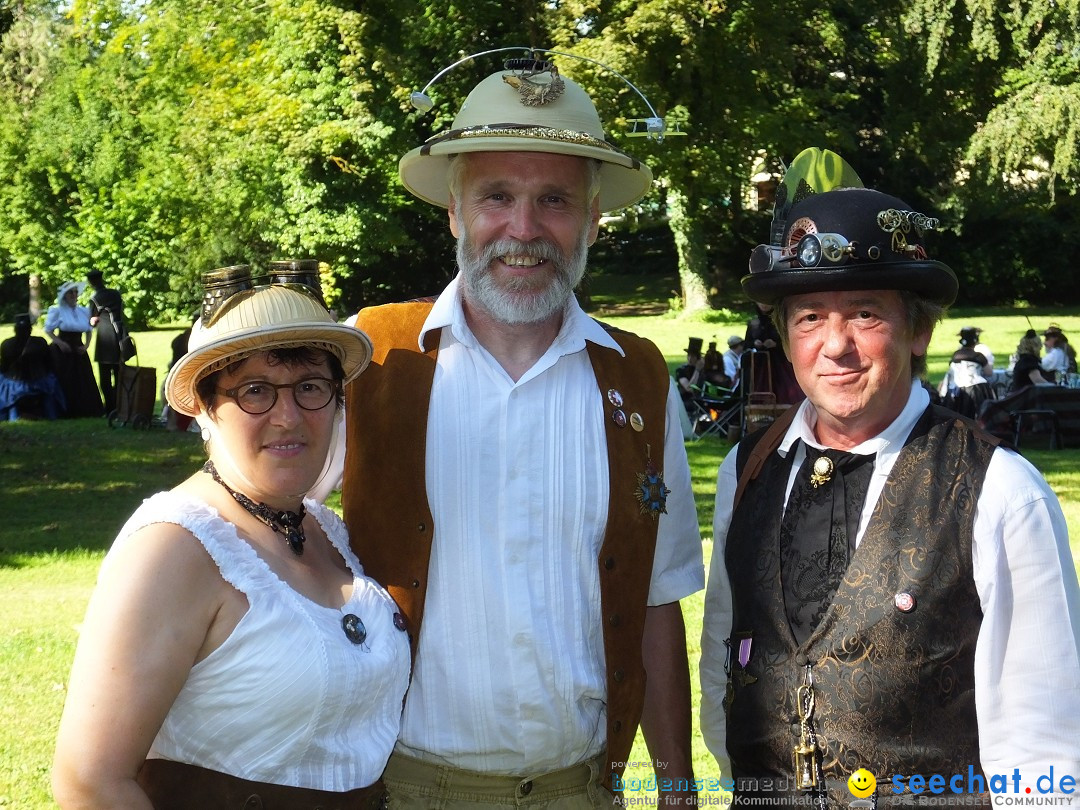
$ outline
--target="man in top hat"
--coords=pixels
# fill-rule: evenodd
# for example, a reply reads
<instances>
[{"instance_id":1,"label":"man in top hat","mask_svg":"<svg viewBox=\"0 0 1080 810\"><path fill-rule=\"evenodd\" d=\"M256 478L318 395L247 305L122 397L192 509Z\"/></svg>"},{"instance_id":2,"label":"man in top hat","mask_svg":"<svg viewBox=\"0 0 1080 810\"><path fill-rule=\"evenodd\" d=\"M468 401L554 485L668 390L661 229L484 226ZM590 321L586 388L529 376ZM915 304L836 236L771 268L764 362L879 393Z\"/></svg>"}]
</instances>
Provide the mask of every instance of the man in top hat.
<instances>
[{"instance_id":1,"label":"man in top hat","mask_svg":"<svg viewBox=\"0 0 1080 810\"><path fill-rule=\"evenodd\" d=\"M940 774L947 798L959 792L988 793L993 774L1020 774L1008 788L1025 796L1043 774L1080 774L1080 594L1061 508L1047 483L1025 459L949 411L931 405L919 379L934 326L957 293L957 278L947 266L927 258L922 236L938 224L895 197L867 189L846 188L808 195L792 206L778 247L758 247L742 287L752 299L774 305L781 336L807 400L769 428L747 437L724 461L719 474L714 541L702 640L702 732L709 747L734 781L736 798L798 799L818 807L845 807L853 800L846 780L859 767L875 775L878 807L910 801Z\"/></svg>"},{"instance_id":2,"label":"man in top hat","mask_svg":"<svg viewBox=\"0 0 1080 810\"><path fill-rule=\"evenodd\" d=\"M87 272L86 279L94 289L90 302L90 322L95 328L96 340L94 358L98 366L100 387L103 395L106 416L116 409L116 390L119 383L119 375L122 362L120 342L126 333L122 296L118 290L106 287L101 270L95 269Z\"/></svg>"},{"instance_id":3,"label":"man in top hat","mask_svg":"<svg viewBox=\"0 0 1080 810\"><path fill-rule=\"evenodd\" d=\"M706 381L705 374L705 362L701 352L703 343L702 338L690 337L685 351L687 360L686 364L677 368L675 375L675 379L679 389L679 393L685 406L689 408L689 404L700 392L702 384Z\"/></svg>"},{"instance_id":4,"label":"man in top hat","mask_svg":"<svg viewBox=\"0 0 1080 810\"><path fill-rule=\"evenodd\" d=\"M649 191L649 168L607 143L593 103L583 90L547 64L530 62L522 69L505 69L486 78L471 92L450 129L400 159L400 180L417 197L448 209L449 228L457 240L458 274L435 301L396 304L362 311L356 321L377 347L370 371L347 391L347 443L342 502L353 543L369 574L386 585L400 606L412 639L415 663L398 746L385 774L395 807L612 807L640 720L655 762L662 796L687 803L691 794L689 679L680 599L704 586L700 539L675 394L663 357L651 343L588 319L573 296L602 212L628 205Z\"/></svg>"}]
</instances>

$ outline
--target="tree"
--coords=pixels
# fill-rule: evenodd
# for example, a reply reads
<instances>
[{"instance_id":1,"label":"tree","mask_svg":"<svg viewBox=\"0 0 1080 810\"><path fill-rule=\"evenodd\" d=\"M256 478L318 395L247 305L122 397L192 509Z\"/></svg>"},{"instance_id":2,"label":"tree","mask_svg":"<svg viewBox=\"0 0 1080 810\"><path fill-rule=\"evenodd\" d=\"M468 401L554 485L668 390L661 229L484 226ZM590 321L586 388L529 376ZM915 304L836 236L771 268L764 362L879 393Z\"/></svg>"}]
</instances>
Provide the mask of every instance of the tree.
<instances>
[{"instance_id":1,"label":"tree","mask_svg":"<svg viewBox=\"0 0 1080 810\"><path fill-rule=\"evenodd\" d=\"M968 42L980 60L1001 63L1003 68L994 106L971 137L968 157L973 161L988 159L994 174L1038 176L1053 196L1058 179L1073 193L1080 187L1080 132L1076 123L1080 116L1080 0L1039 0L1002 6L971 1L941 3L922 0L913 5L908 21L913 31L927 34L929 49L926 72L937 76L960 42Z\"/></svg>"}]
</instances>

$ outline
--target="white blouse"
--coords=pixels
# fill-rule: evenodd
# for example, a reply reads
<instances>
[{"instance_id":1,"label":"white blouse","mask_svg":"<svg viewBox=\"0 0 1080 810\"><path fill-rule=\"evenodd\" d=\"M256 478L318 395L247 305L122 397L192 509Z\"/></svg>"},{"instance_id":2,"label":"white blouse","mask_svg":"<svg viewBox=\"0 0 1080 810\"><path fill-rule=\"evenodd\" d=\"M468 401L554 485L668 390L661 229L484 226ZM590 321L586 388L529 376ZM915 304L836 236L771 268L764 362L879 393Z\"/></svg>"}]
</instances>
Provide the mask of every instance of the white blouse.
<instances>
[{"instance_id":1,"label":"white blouse","mask_svg":"<svg viewBox=\"0 0 1080 810\"><path fill-rule=\"evenodd\" d=\"M408 684L410 656L407 634L396 626L397 605L381 586L364 576L361 565L349 547L346 528L336 513L309 499L305 504L354 574L353 594L341 608L329 608L310 601L282 581L237 533L235 527L204 502L173 492L162 492L146 500L123 527L113 548L127 541L136 530L153 523L168 522L183 526L203 544L227 582L247 597L250 608L224 643L192 668L147 756L189 763L255 781L340 792L369 785L380 778L399 731L403 696ZM348 613L359 617L368 632L363 644L355 644L345 636L341 621Z\"/></svg>"},{"instance_id":2,"label":"white blouse","mask_svg":"<svg viewBox=\"0 0 1080 810\"><path fill-rule=\"evenodd\" d=\"M48 308L44 325L44 331L50 334L58 328L62 331L86 333L92 330L89 311L87 307L79 305L72 307L65 305L53 305Z\"/></svg>"}]
</instances>

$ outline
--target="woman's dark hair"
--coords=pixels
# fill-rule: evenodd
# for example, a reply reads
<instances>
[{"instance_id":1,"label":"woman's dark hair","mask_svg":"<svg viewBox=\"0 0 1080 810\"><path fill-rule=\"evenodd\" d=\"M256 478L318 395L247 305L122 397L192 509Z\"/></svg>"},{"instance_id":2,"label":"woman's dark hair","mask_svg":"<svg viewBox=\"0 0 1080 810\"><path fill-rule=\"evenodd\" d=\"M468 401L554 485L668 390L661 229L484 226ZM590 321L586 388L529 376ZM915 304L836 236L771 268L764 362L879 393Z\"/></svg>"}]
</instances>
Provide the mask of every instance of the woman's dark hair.
<instances>
[{"instance_id":1,"label":"woman's dark hair","mask_svg":"<svg viewBox=\"0 0 1080 810\"><path fill-rule=\"evenodd\" d=\"M334 353L324 349L308 346L298 346L272 349L266 352L268 365L285 365L286 367L326 364L330 373L330 378L339 383L344 377L344 372L339 359ZM248 355L200 379L196 384L196 392L198 400L207 405L207 410L212 413L217 393L219 377L224 373L233 373L253 355ZM344 404L343 390L339 387L335 399L335 407L340 410Z\"/></svg>"}]
</instances>

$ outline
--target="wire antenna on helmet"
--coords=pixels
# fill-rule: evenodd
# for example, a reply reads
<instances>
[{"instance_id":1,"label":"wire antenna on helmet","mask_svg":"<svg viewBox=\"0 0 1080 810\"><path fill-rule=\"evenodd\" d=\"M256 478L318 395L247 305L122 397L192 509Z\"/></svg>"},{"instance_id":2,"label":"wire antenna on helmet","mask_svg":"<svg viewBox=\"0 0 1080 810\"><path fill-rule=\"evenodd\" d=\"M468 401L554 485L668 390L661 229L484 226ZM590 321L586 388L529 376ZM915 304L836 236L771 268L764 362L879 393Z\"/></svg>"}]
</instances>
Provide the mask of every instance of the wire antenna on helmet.
<instances>
[{"instance_id":1,"label":"wire antenna on helmet","mask_svg":"<svg viewBox=\"0 0 1080 810\"><path fill-rule=\"evenodd\" d=\"M647 137L658 142L663 141L665 135L686 135L676 127L669 129L663 118L659 116L643 92L627 78L609 65L591 58L564 52L520 46L508 46L470 54L443 68L419 91L414 91L410 96L411 105L424 114L434 108L434 103L426 91L445 74L462 64L482 56L506 52L524 52L527 56L505 60L504 69L515 72L514 81L507 82L517 88L524 98L535 98L538 105L554 100L562 91L562 81L554 64L544 57L551 55L571 58L596 65L620 79L640 97L650 112L650 116L643 119L630 119L635 128L627 135L634 137ZM550 73L552 81L542 84L533 81L534 77L545 72ZM644 132L637 128L638 123L644 124ZM522 100L526 104L531 104L529 100Z\"/></svg>"}]
</instances>

